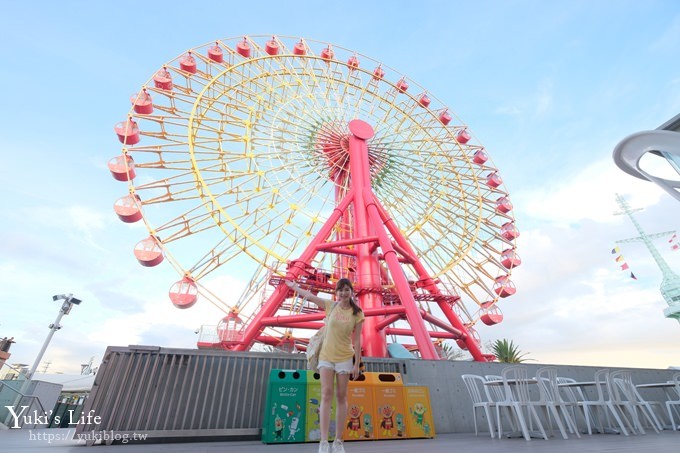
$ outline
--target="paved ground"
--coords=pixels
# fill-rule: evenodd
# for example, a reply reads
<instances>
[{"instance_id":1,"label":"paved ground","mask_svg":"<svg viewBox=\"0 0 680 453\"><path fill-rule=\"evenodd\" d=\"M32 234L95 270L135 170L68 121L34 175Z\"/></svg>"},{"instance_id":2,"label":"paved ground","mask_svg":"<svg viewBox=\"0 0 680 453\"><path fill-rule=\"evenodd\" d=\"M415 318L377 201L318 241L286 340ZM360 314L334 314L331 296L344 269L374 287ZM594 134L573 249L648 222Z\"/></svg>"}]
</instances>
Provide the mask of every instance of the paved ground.
<instances>
[{"instance_id":1,"label":"paved ground","mask_svg":"<svg viewBox=\"0 0 680 453\"><path fill-rule=\"evenodd\" d=\"M347 453L432 453L461 451L467 453L504 453L515 452L544 453L601 453L605 452L618 453L634 452L639 453L680 453L680 431L664 431L660 434L650 433L645 435L628 437L613 434L585 435L580 439L572 438L565 440L560 437L554 437L549 440L532 440L528 442L523 439L491 439L485 435L477 437L468 433L439 435L434 439L352 442L345 443ZM23 453L38 452L45 453L88 452L97 453L114 451L118 453L220 453L225 452L242 453L316 453L317 444L292 444L266 445L257 440L169 443L130 443L124 444L85 446L84 442L73 440L73 430L66 429L0 430L0 451L10 453Z\"/></svg>"}]
</instances>

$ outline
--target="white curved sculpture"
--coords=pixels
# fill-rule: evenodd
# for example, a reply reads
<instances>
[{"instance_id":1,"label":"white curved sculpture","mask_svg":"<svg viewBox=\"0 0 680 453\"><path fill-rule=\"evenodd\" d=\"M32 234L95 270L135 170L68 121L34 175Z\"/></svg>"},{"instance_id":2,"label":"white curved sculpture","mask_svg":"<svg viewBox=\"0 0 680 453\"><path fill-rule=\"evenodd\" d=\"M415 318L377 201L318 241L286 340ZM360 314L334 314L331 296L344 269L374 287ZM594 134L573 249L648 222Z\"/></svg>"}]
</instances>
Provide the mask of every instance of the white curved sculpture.
<instances>
[{"instance_id":1,"label":"white curved sculpture","mask_svg":"<svg viewBox=\"0 0 680 453\"><path fill-rule=\"evenodd\" d=\"M654 182L680 202L680 132L664 130L652 130L635 133L623 139L614 149L613 158L618 167L630 175L643 179ZM678 180L672 180L651 175L640 167L640 159L649 151L666 159L669 163L678 173Z\"/></svg>"}]
</instances>

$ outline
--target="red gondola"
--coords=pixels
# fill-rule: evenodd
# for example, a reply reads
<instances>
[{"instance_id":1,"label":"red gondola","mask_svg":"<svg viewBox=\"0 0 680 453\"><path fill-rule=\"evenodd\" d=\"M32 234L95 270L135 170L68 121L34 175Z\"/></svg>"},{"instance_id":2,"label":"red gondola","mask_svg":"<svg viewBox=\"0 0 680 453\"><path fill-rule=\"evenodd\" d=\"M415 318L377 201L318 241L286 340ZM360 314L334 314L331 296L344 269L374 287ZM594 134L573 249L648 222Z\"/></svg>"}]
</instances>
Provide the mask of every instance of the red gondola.
<instances>
[{"instance_id":1,"label":"red gondola","mask_svg":"<svg viewBox=\"0 0 680 453\"><path fill-rule=\"evenodd\" d=\"M138 126L136 122L131 119L127 119L129 120L122 122L118 123L113 127L118 137L120 142L126 145L134 145L140 141L140 134Z\"/></svg>"},{"instance_id":2,"label":"red gondola","mask_svg":"<svg viewBox=\"0 0 680 453\"><path fill-rule=\"evenodd\" d=\"M121 221L128 223L133 223L141 220L142 216L140 201L139 196L130 194L118 199L114 204L114 210Z\"/></svg>"},{"instance_id":3,"label":"red gondola","mask_svg":"<svg viewBox=\"0 0 680 453\"><path fill-rule=\"evenodd\" d=\"M499 176L497 172L493 172L488 174L486 179L487 183L487 185L491 187L496 188L502 184L502 180L500 176Z\"/></svg>"},{"instance_id":4,"label":"red gondola","mask_svg":"<svg viewBox=\"0 0 680 453\"><path fill-rule=\"evenodd\" d=\"M183 70L192 74L196 74L197 70L197 66L195 58L192 56L191 52L189 52L179 60L180 68Z\"/></svg>"},{"instance_id":5,"label":"red gondola","mask_svg":"<svg viewBox=\"0 0 680 453\"><path fill-rule=\"evenodd\" d=\"M168 70L164 67L155 74L153 78L155 87L160 89L167 90L172 90L173 86L172 77Z\"/></svg>"},{"instance_id":6,"label":"red gondola","mask_svg":"<svg viewBox=\"0 0 680 453\"><path fill-rule=\"evenodd\" d=\"M231 343L241 341L244 325L242 320L235 312L231 312L220 321L217 327L217 332L220 342L225 343Z\"/></svg>"},{"instance_id":7,"label":"red gondola","mask_svg":"<svg viewBox=\"0 0 680 453\"><path fill-rule=\"evenodd\" d=\"M333 59L334 55L334 53L332 49L331 50L330 46L327 47L321 51L321 55L322 59L327 60L329 60Z\"/></svg>"},{"instance_id":8,"label":"red gondola","mask_svg":"<svg viewBox=\"0 0 680 453\"><path fill-rule=\"evenodd\" d=\"M296 55L306 55L307 52L306 47L303 41L301 40L294 46L293 53Z\"/></svg>"},{"instance_id":9,"label":"red gondola","mask_svg":"<svg viewBox=\"0 0 680 453\"><path fill-rule=\"evenodd\" d=\"M514 249L505 249L501 254L501 262L506 269L510 269L518 266L521 264L521 260L519 256Z\"/></svg>"},{"instance_id":10,"label":"red gondola","mask_svg":"<svg viewBox=\"0 0 680 453\"><path fill-rule=\"evenodd\" d=\"M136 258L141 265L147 267L152 267L161 263L164 259L162 250L156 238L152 236L150 236L145 239L137 243L134 249L134 253Z\"/></svg>"},{"instance_id":11,"label":"red gondola","mask_svg":"<svg viewBox=\"0 0 680 453\"><path fill-rule=\"evenodd\" d=\"M184 309L189 308L196 303L198 295L198 288L194 281L188 277L184 277L183 279L173 284L169 291L169 297L171 301L177 308Z\"/></svg>"},{"instance_id":12,"label":"red gondola","mask_svg":"<svg viewBox=\"0 0 680 453\"><path fill-rule=\"evenodd\" d=\"M495 278L494 290L499 297L504 298L515 294L516 289L512 281L510 281L509 276L506 275Z\"/></svg>"},{"instance_id":13,"label":"red gondola","mask_svg":"<svg viewBox=\"0 0 680 453\"><path fill-rule=\"evenodd\" d=\"M501 234L505 239L509 240L513 240L519 237L520 233L514 224L514 222L507 222L501 226Z\"/></svg>"},{"instance_id":14,"label":"red gondola","mask_svg":"<svg viewBox=\"0 0 680 453\"><path fill-rule=\"evenodd\" d=\"M244 40L238 43L236 47L237 52L242 56L245 58L249 58L251 54L251 48L245 37Z\"/></svg>"},{"instance_id":15,"label":"red gondola","mask_svg":"<svg viewBox=\"0 0 680 453\"><path fill-rule=\"evenodd\" d=\"M133 106L134 111L139 114L151 114L153 111L153 105L151 96L147 92L145 88L142 91L131 96L131 102Z\"/></svg>"},{"instance_id":16,"label":"red gondola","mask_svg":"<svg viewBox=\"0 0 680 453\"><path fill-rule=\"evenodd\" d=\"M114 179L120 181L128 181L134 179L136 175L134 165L134 161L131 156L127 155L120 155L113 158L108 162L108 167Z\"/></svg>"},{"instance_id":17,"label":"red gondola","mask_svg":"<svg viewBox=\"0 0 680 453\"><path fill-rule=\"evenodd\" d=\"M279 52L279 45L274 36L271 40L267 41L265 45L265 49L266 53L273 56L278 54Z\"/></svg>"},{"instance_id":18,"label":"red gondola","mask_svg":"<svg viewBox=\"0 0 680 453\"><path fill-rule=\"evenodd\" d=\"M503 315L500 309L492 302L486 302L481 305L482 313L480 318L484 324L491 326L500 323L503 319Z\"/></svg>"},{"instance_id":19,"label":"red gondola","mask_svg":"<svg viewBox=\"0 0 680 453\"><path fill-rule=\"evenodd\" d=\"M488 156L484 150L483 149L479 149L474 153L473 157L473 161L478 164L483 164L488 160Z\"/></svg>"},{"instance_id":20,"label":"red gondola","mask_svg":"<svg viewBox=\"0 0 680 453\"><path fill-rule=\"evenodd\" d=\"M498 198L496 202L496 209L497 211L502 213L506 213L512 210L513 206L509 199L505 196Z\"/></svg>"},{"instance_id":21,"label":"red gondola","mask_svg":"<svg viewBox=\"0 0 680 453\"><path fill-rule=\"evenodd\" d=\"M213 61L218 63L222 63L224 61L223 58L223 51L220 46L216 42L215 45L209 48L207 52L208 54L208 58Z\"/></svg>"}]
</instances>

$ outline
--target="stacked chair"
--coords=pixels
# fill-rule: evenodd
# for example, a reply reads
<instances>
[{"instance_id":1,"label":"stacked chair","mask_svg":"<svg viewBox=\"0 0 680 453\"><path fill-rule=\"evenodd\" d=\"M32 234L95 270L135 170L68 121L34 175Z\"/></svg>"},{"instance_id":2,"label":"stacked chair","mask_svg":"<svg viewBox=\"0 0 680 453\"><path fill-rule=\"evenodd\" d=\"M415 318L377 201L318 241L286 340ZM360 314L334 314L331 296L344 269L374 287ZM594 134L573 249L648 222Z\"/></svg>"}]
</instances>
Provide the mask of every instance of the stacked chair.
<instances>
[{"instance_id":1,"label":"stacked chair","mask_svg":"<svg viewBox=\"0 0 680 453\"><path fill-rule=\"evenodd\" d=\"M602 415L609 422L612 418L616 421L617 426L621 433L627 436L632 429L630 422L620 411L620 409L611 398L611 392L609 376L610 371L606 369L602 369L595 372L594 376L597 392L597 399L592 400L584 399L581 403L584 409L584 412L588 434L592 434L593 423L598 423L601 432L606 431L602 422Z\"/></svg>"},{"instance_id":2,"label":"stacked chair","mask_svg":"<svg viewBox=\"0 0 680 453\"><path fill-rule=\"evenodd\" d=\"M569 439L564 427L564 423L570 432L580 438L573 414L571 403L563 400L559 390L557 376L557 367L546 366L538 369L536 373L536 379L539 386L540 398L538 405L543 407L546 418L550 426L550 415L554 418L557 425L563 438Z\"/></svg>"},{"instance_id":3,"label":"stacked chair","mask_svg":"<svg viewBox=\"0 0 680 453\"><path fill-rule=\"evenodd\" d=\"M680 373L676 373L673 377L674 386L673 390L674 390L676 394L673 398L669 398L666 402L666 406L671 424L674 430L678 431L680 424L675 424L675 419L673 411L680 416Z\"/></svg>"},{"instance_id":4,"label":"stacked chair","mask_svg":"<svg viewBox=\"0 0 680 453\"><path fill-rule=\"evenodd\" d=\"M482 409L486 417L491 438L495 438L495 431L492 420L491 412L496 408L496 404L489 393L488 387L485 385L486 379L482 376L470 374L464 374L462 377L469 393L473 404L472 410L476 436L478 435L477 420L477 410Z\"/></svg>"},{"instance_id":5,"label":"stacked chair","mask_svg":"<svg viewBox=\"0 0 680 453\"><path fill-rule=\"evenodd\" d=\"M641 415L645 417L649 425L658 433L663 429L663 427L652 408L652 404L641 397L632 381L632 376L630 372L625 370L618 370L610 373L609 377L612 396L615 405L626 411L632 420L633 432L641 434L645 434L645 430L641 422Z\"/></svg>"}]
</instances>

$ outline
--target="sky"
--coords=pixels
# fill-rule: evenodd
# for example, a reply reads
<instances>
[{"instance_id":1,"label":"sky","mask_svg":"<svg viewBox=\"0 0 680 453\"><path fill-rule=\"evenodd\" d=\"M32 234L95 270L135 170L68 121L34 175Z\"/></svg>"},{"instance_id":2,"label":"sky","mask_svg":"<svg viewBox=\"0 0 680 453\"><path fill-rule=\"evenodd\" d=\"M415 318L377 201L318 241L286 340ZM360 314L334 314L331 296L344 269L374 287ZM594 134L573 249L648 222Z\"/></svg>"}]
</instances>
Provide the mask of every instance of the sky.
<instances>
[{"instance_id":1,"label":"sky","mask_svg":"<svg viewBox=\"0 0 680 453\"><path fill-rule=\"evenodd\" d=\"M126 189L111 178L106 163L121 151L112 126L128 114L130 97L162 64L193 48L218 39L249 35L299 36L351 49L401 71L446 104L473 131L499 169L512 201L520 236L516 245L523 262L512 274L518 293L502 301L503 323L479 330L484 342L508 338L535 363L645 368L680 366L680 325L661 314L666 305L659 292L661 274L643 244L618 244L636 280L620 269L611 252L617 241L638 235L626 216L615 216L617 192L638 209L637 219L649 234L680 229L680 205L660 188L622 173L612 161L612 150L619 141L632 133L656 128L680 112L680 4L676 1L421 1L347 1L336 4L304 1L215 2L211 5L169 1L65 2L3 2L3 25L0 29L1 145L0 188L2 207L0 214L0 337L15 337L10 363L32 365L60 308L51 296L72 293L83 302L64 317L38 369L56 373L79 373L81 363L100 363L107 345L141 344L195 349L198 327L217 323L222 314L207 303L181 312L167 300L168 287L179 278L168 264L142 269L131 254L143 231L120 222L111 207ZM237 298L245 284L241 275L219 275L220 288ZM654 242L672 269L680 274L680 252L672 252L665 237Z\"/></svg>"}]
</instances>

